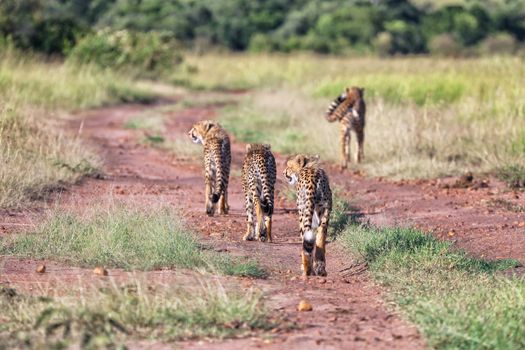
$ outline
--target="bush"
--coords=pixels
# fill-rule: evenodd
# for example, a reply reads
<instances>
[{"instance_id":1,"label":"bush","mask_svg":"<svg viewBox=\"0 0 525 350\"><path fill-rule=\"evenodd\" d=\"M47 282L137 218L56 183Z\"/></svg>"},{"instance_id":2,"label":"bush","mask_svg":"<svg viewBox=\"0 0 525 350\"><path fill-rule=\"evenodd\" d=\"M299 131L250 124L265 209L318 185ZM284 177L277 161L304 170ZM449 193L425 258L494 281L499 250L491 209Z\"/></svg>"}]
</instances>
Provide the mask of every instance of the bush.
<instances>
[{"instance_id":1,"label":"bush","mask_svg":"<svg viewBox=\"0 0 525 350\"><path fill-rule=\"evenodd\" d=\"M78 44L74 47L69 56L70 59L80 63L92 63L103 68L124 69L135 69L140 71L140 75L152 76L171 69L182 62L182 57L177 52L176 44L166 35L157 32L139 33L126 30L113 31L105 29L89 35L80 40Z\"/></svg>"},{"instance_id":2,"label":"bush","mask_svg":"<svg viewBox=\"0 0 525 350\"><path fill-rule=\"evenodd\" d=\"M516 39L512 35L505 33L497 33L499 34L492 35L488 37L481 43L480 48L482 54L502 55L508 55L512 54L516 51L517 45Z\"/></svg>"},{"instance_id":3,"label":"bush","mask_svg":"<svg viewBox=\"0 0 525 350\"><path fill-rule=\"evenodd\" d=\"M269 36L264 34L259 33L254 35L253 35L250 40L249 47L249 51L257 53L264 52L270 52L274 50L274 45L270 37Z\"/></svg>"},{"instance_id":4,"label":"bush","mask_svg":"<svg viewBox=\"0 0 525 350\"><path fill-rule=\"evenodd\" d=\"M376 51L379 55L384 57L385 56L390 55L392 52L393 45L392 40L393 42L392 36L390 33L386 32L382 32L378 34L374 40L373 44Z\"/></svg>"},{"instance_id":5,"label":"bush","mask_svg":"<svg viewBox=\"0 0 525 350\"><path fill-rule=\"evenodd\" d=\"M443 56L457 56L461 53L462 49L462 45L456 41L456 40L452 35L448 34L441 34L432 38L429 45L429 49L431 53L436 55Z\"/></svg>"}]
</instances>

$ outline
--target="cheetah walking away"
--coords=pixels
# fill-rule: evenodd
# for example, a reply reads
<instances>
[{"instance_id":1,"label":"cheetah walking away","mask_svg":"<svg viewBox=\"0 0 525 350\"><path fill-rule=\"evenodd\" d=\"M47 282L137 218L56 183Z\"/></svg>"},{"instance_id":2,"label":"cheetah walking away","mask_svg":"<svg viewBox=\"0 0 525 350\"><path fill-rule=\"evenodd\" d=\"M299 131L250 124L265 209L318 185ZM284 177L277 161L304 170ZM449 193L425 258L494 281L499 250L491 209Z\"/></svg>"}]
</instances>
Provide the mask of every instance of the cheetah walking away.
<instances>
[{"instance_id":1,"label":"cheetah walking away","mask_svg":"<svg viewBox=\"0 0 525 350\"><path fill-rule=\"evenodd\" d=\"M205 187L205 203L206 212L209 216L213 216L215 212L217 202L219 202L219 214L227 214L229 208L227 195L231 161L231 156L230 141L226 132L217 122L210 120L204 120L194 124L188 134L194 143L199 143L203 145L204 153Z\"/></svg>"},{"instance_id":2,"label":"cheetah walking away","mask_svg":"<svg viewBox=\"0 0 525 350\"><path fill-rule=\"evenodd\" d=\"M271 151L270 145L253 144L249 144L245 147L247 152L244 161L241 175L243 189L245 196L245 201L247 220L247 231L243 238L245 240L256 240L272 242L272 217L274 206L274 190L276 178L276 166L275 159ZM254 209L256 216L256 223L254 226Z\"/></svg>"}]
</instances>

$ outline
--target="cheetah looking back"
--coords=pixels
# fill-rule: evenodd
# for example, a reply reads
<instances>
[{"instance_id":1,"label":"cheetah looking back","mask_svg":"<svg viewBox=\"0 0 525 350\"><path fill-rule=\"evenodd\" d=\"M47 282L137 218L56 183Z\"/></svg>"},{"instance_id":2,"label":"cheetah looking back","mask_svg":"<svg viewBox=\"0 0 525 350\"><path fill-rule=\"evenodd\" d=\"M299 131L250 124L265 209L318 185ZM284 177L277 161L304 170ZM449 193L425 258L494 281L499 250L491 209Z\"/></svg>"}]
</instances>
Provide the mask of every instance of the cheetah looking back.
<instances>
[{"instance_id":1,"label":"cheetah looking back","mask_svg":"<svg viewBox=\"0 0 525 350\"><path fill-rule=\"evenodd\" d=\"M204 153L205 187L205 194L206 212L209 216L213 216L215 212L216 203L219 202L219 214L227 214L229 208L227 199L227 195L231 160L230 140L225 130L217 122L210 120L204 120L194 124L188 134L194 143L199 143L203 145Z\"/></svg>"},{"instance_id":2,"label":"cheetah looking back","mask_svg":"<svg viewBox=\"0 0 525 350\"><path fill-rule=\"evenodd\" d=\"M332 195L329 183L328 177L325 172L320 166L318 158L304 155L297 155L287 159L284 175L291 185L295 185L297 196L297 205L299 213L300 227L300 232L303 244L302 253L302 268L305 276L312 274L312 267L315 274L321 276L326 276L326 268L325 247L327 232L332 206Z\"/></svg>"},{"instance_id":3,"label":"cheetah looking back","mask_svg":"<svg viewBox=\"0 0 525 350\"><path fill-rule=\"evenodd\" d=\"M341 169L347 168L348 159L350 158L350 142L352 129L356 133L358 145L356 155L356 160L359 164L364 158L364 136L366 105L364 99L364 88L352 87L346 89L344 93L333 100L325 114L325 118L330 122L339 121L340 125Z\"/></svg>"}]
</instances>

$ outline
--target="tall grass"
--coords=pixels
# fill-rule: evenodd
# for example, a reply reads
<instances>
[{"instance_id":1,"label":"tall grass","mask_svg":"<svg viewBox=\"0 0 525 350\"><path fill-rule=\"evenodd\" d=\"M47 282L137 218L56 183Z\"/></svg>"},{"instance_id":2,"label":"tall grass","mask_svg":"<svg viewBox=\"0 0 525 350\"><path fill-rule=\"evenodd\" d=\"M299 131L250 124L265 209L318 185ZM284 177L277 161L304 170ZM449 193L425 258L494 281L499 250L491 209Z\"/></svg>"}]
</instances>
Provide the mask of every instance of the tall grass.
<instances>
[{"instance_id":1,"label":"tall grass","mask_svg":"<svg viewBox=\"0 0 525 350\"><path fill-rule=\"evenodd\" d=\"M149 101L154 97L146 91L135 88L132 81L115 75L108 71L101 71L89 66L76 66L53 62L45 63L34 57L11 53L0 54L0 98L3 102L0 106L0 159L2 163L0 170L0 207L19 207L27 204L30 200L44 196L50 190L78 180L81 177L94 171L98 165L97 157L84 146L74 136L62 131L64 127L56 125L59 114L68 110L91 107L123 101Z\"/></svg>"},{"instance_id":2,"label":"tall grass","mask_svg":"<svg viewBox=\"0 0 525 350\"><path fill-rule=\"evenodd\" d=\"M19 294L13 289L0 286L0 349L21 348L118 348L135 341L148 340L169 342L178 340L208 337L221 338L244 335L258 329L267 329L271 328L260 294L252 290L239 293L226 289L218 282L213 283L195 280L195 286L152 286L138 281L123 287L112 286L98 291L92 290L82 290L79 296L73 293L59 296L36 297Z\"/></svg>"},{"instance_id":3,"label":"tall grass","mask_svg":"<svg viewBox=\"0 0 525 350\"><path fill-rule=\"evenodd\" d=\"M324 120L323 113L333 98L342 92L345 86L352 85L364 86L368 108L366 132L364 169L369 175L400 177L431 177L461 173L467 171L486 172L512 165L523 166L525 157L525 92L521 83L525 75L525 70L522 59L510 57L502 58L453 59L433 58L398 58L386 60L375 58L355 58L349 59L303 55L281 56L277 55L263 56L218 56L191 57L187 60L196 66L196 73L188 77L194 84L212 88L236 87L241 86L257 88L257 92L242 103L238 109L231 108L225 112L222 118L227 127L244 141L272 142L281 153L302 151L321 154L325 158L336 160L339 156L339 133L337 123L330 124Z\"/></svg>"},{"instance_id":4,"label":"tall grass","mask_svg":"<svg viewBox=\"0 0 525 350\"><path fill-rule=\"evenodd\" d=\"M450 243L437 240L431 236L411 229L393 228L378 229L354 225L348 227L342 235L341 240L354 256L367 264L373 277L386 288L389 297L407 317L412 322L417 325L424 334L430 347L441 349L508 349L523 348L525 344L525 324L521 321L525 315L525 286L523 278L506 278L497 272L518 265L518 262L510 260L488 261L470 257L464 252L452 248Z\"/></svg>"},{"instance_id":5,"label":"tall grass","mask_svg":"<svg viewBox=\"0 0 525 350\"><path fill-rule=\"evenodd\" d=\"M150 208L147 212L136 208L117 206L106 209L98 208L81 215L70 212L57 212L52 214L33 231L22 235L15 235L5 239L0 246L0 254L39 259L52 259L79 266L102 266L123 268L128 270L135 269L149 270L164 267L175 267L207 270L232 275L260 277L264 275L264 271L253 260L243 261L221 254L216 253L200 245L195 236L181 221L176 214L165 208Z\"/></svg>"}]
</instances>

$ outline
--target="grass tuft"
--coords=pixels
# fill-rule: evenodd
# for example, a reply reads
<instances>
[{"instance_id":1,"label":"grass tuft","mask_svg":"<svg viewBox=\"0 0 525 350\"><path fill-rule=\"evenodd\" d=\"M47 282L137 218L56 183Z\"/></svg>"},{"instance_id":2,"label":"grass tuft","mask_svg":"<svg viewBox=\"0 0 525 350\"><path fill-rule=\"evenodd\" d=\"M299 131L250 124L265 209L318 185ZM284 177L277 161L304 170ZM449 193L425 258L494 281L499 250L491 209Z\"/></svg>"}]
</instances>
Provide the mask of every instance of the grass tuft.
<instances>
[{"instance_id":1,"label":"grass tuft","mask_svg":"<svg viewBox=\"0 0 525 350\"><path fill-rule=\"evenodd\" d=\"M2 311L0 318L0 348L113 348L122 347L128 342L151 339L169 341L207 337L222 338L245 335L257 329L270 329L273 325L269 322L260 294L252 290L239 293L226 290L219 282L210 283L198 282L193 287L181 287L147 286L141 283L135 283L122 287L113 286L95 291L83 291L80 298L75 295L63 295L55 297L36 297L18 294L13 288L3 294L4 288L0 286L0 307Z\"/></svg>"},{"instance_id":2,"label":"grass tuft","mask_svg":"<svg viewBox=\"0 0 525 350\"><path fill-rule=\"evenodd\" d=\"M354 225L348 227L342 236L343 243L353 254L367 263L374 278L388 290L389 297L395 302L410 321L417 325L424 334L430 347L442 349L503 349L520 348L524 346L525 325L521 321L525 315L525 285L522 278L506 278L497 273L519 265L519 261L511 260L488 261L471 257L464 252L452 248L451 243L440 241L415 229L393 228L380 229Z\"/></svg>"},{"instance_id":3,"label":"grass tuft","mask_svg":"<svg viewBox=\"0 0 525 350\"><path fill-rule=\"evenodd\" d=\"M521 188L525 187L525 167L521 165L508 165L498 169L497 174L500 179L506 182L509 187L514 188Z\"/></svg>"},{"instance_id":4,"label":"grass tuft","mask_svg":"<svg viewBox=\"0 0 525 350\"><path fill-rule=\"evenodd\" d=\"M58 212L53 214L32 232L21 235L14 235L4 240L0 248L0 254L36 259L51 259L79 266L104 266L117 268L149 270L170 267L176 267L192 269L202 269L230 275L260 277L265 275L264 270L254 261L245 261L202 249L196 238L173 212L165 208L151 208L147 211L120 206L112 209L97 209L82 216L69 212Z\"/></svg>"}]
</instances>

